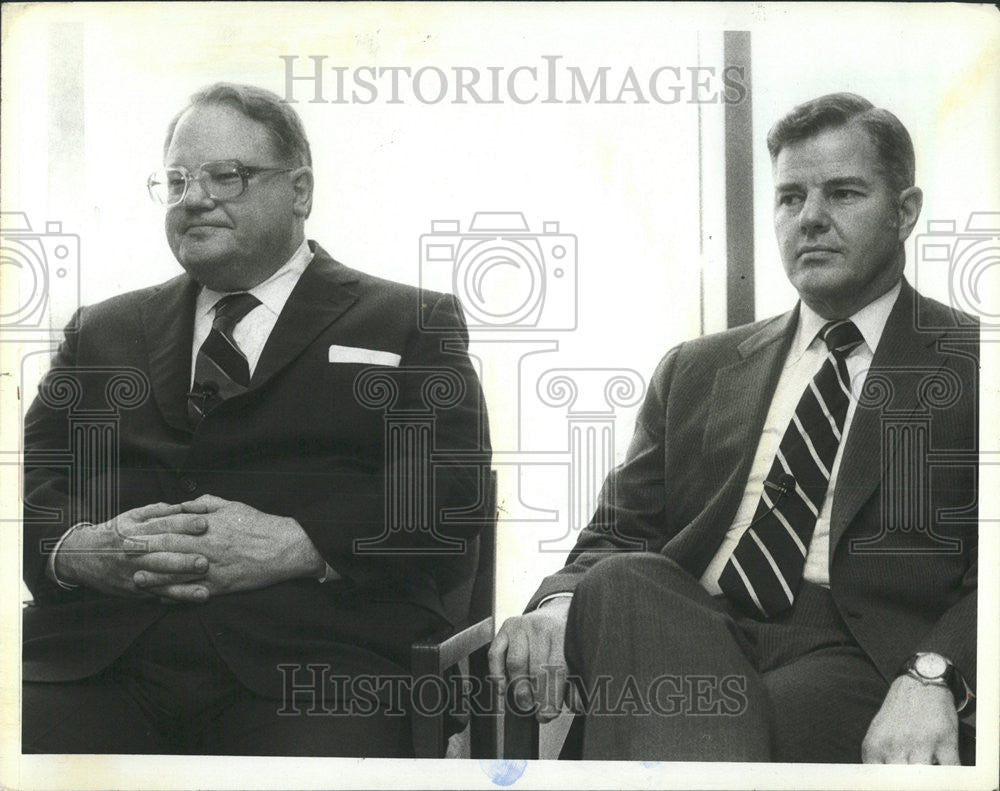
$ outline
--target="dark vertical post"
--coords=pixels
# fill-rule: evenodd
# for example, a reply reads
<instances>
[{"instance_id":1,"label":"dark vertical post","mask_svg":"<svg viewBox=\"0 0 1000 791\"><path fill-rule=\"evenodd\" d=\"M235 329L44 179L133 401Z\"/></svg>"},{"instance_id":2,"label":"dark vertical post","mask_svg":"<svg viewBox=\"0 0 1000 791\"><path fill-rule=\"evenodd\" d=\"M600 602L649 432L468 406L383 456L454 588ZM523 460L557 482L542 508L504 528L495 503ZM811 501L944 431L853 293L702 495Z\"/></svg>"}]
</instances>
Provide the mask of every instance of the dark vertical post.
<instances>
[{"instance_id":1,"label":"dark vertical post","mask_svg":"<svg viewBox=\"0 0 1000 791\"><path fill-rule=\"evenodd\" d=\"M732 327L755 320L754 273L753 197L753 159L751 61L751 35L749 31L725 31L723 46L724 69L740 69L737 73L746 90L742 100L725 104L725 162L727 253L727 326Z\"/></svg>"}]
</instances>

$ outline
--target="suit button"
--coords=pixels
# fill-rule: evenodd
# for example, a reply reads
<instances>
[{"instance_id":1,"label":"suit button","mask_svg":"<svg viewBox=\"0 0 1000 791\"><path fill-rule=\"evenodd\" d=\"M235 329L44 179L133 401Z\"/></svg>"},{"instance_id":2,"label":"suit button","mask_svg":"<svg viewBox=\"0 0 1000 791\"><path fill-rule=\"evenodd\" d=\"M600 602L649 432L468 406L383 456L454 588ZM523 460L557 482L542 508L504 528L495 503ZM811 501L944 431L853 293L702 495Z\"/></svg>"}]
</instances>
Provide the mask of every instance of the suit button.
<instances>
[{"instance_id":1,"label":"suit button","mask_svg":"<svg viewBox=\"0 0 1000 791\"><path fill-rule=\"evenodd\" d=\"M186 476L182 477L180 482L183 489L190 493L194 492L198 488L197 483L193 478Z\"/></svg>"},{"instance_id":2,"label":"suit button","mask_svg":"<svg viewBox=\"0 0 1000 791\"><path fill-rule=\"evenodd\" d=\"M859 619L863 616L861 613L855 610L848 610L844 613L850 618L855 619Z\"/></svg>"}]
</instances>

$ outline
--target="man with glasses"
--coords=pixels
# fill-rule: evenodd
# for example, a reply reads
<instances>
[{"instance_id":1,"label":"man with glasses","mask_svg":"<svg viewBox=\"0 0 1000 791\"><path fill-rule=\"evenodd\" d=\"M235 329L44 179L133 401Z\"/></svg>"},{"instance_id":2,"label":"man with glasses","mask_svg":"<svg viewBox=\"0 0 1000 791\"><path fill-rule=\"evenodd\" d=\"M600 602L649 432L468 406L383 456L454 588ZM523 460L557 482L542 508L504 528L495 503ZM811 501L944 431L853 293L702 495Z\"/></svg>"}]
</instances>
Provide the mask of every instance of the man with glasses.
<instances>
[{"instance_id":1,"label":"man with glasses","mask_svg":"<svg viewBox=\"0 0 1000 791\"><path fill-rule=\"evenodd\" d=\"M476 520L437 520L444 510L476 511L490 452L484 402L468 356L465 323L455 299L384 281L344 267L304 234L314 191L310 151L299 117L273 93L249 86L219 84L199 92L168 127L163 168L148 178L150 196L165 208L166 240L185 273L166 283L84 308L75 316L25 421L25 580L35 599L24 616L24 752L398 756L410 754L408 718L380 680L406 675L410 643L449 628L440 593L468 572L472 558L457 550L442 554L438 541L474 537ZM115 377L126 377L134 397L119 399L114 449L101 462L78 452L69 466L52 462L51 450L64 448L78 416L98 415L116 395ZM398 456L385 440L385 414L359 383L371 373L396 397L392 407L434 421L433 443ZM388 515L386 496L394 476L410 486L422 469L434 494L432 524L400 531ZM450 383L454 397L427 403L426 384L437 376ZM461 451L467 460L428 473L430 447L438 456ZM365 675L367 695L351 682Z\"/></svg>"}]
</instances>

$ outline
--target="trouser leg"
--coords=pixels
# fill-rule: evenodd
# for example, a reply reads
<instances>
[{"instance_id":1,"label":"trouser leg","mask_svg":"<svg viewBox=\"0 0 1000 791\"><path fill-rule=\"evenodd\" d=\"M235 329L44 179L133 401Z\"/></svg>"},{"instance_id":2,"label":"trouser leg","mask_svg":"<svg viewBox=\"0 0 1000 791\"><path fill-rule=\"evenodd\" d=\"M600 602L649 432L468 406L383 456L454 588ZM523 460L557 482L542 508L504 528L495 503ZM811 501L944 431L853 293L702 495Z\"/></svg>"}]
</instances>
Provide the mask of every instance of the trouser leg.
<instances>
[{"instance_id":1,"label":"trouser leg","mask_svg":"<svg viewBox=\"0 0 1000 791\"><path fill-rule=\"evenodd\" d=\"M22 687L22 753L94 753L149 754L174 752L170 743L160 735L151 720L125 689L106 674L94 678L72 683L39 683L25 682Z\"/></svg>"},{"instance_id":2,"label":"trouser leg","mask_svg":"<svg viewBox=\"0 0 1000 791\"><path fill-rule=\"evenodd\" d=\"M639 553L609 557L591 568L575 591L567 625L565 652L570 673L579 676L585 691L590 691L584 727L583 756L588 759L766 761L771 757L769 699L751 657L754 650L731 617L709 596L693 577L663 555Z\"/></svg>"},{"instance_id":3,"label":"trouser leg","mask_svg":"<svg viewBox=\"0 0 1000 791\"><path fill-rule=\"evenodd\" d=\"M373 705L359 713L342 707L310 713L311 707L285 706L282 701L260 697L245 688L220 658L199 620L188 611L176 610L141 636L111 667L93 678L71 683L24 683L23 752L73 753L285 755L411 757L410 720L402 706Z\"/></svg>"},{"instance_id":4,"label":"trouser leg","mask_svg":"<svg viewBox=\"0 0 1000 791\"><path fill-rule=\"evenodd\" d=\"M258 698L246 693L224 710L207 726L202 735L200 751L206 754L278 756L375 757L413 757L413 749L410 733L411 721L408 715L390 711L386 704L363 714L354 714L301 710L291 715L275 713L283 706L281 701Z\"/></svg>"},{"instance_id":5,"label":"trouser leg","mask_svg":"<svg viewBox=\"0 0 1000 791\"><path fill-rule=\"evenodd\" d=\"M781 617L768 622L740 619L742 627L753 636L758 664L771 701L774 760L786 762L812 762L857 763L861 761L861 745L870 723L883 702L889 685L858 645L841 619L828 589L804 581L797 593L795 606Z\"/></svg>"}]
</instances>

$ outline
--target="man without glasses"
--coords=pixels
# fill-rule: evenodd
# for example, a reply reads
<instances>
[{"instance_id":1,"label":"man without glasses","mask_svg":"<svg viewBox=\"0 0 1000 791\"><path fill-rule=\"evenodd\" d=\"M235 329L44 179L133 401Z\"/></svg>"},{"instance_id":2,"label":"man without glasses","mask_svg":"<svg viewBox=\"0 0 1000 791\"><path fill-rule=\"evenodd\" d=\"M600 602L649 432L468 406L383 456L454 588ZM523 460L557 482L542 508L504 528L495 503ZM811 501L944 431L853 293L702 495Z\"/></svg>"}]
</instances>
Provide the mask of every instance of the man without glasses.
<instances>
[{"instance_id":1,"label":"man without glasses","mask_svg":"<svg viewBox=\"0 0 1000 791\"><path fill-rule=\"evenodd\" d=\"M831 94L797 106L768 135L775 187L774 224L785 272L801 300L783 316L684 343L668 352L654 373L625 462L608 477L597 511L561 571L545 579L523 615L505 622L491 650L491 672L534 681L516 686L519 706L537 705L541 722L555 717L568 690L581 693L586 714L571 732L586 758L623 759L937 763L972 761L969 733L959 738L959 717L971 714L976 674L977 521L975 465L962 460L928 469L926 451L969 457L977 448L978 327L973 319L917 294L903 277L904 245L922 210L910 137L896 116L853 94ZM633 689L645 697L614 714L598 707L629 699ZM668 712L657 693L687 696ZM647 552L624 552L639 543Z\"/></svg>"},{"instance_id":2,"label":"man without glasses","mask_svg":"<svg viewBox=\"0 0 1000 791\"><path fill-rule=\"evenodd\" d=\"M281 698L289 684L309 686L309 664L330 675L386 677L406 674L411 642L450 628L440 594L471 572L472 553L434 553L438 538L473 539L475 520L431 524L432 530L398 531L386 518L387 479L414 486L405 471L429 468L425 449L395 460L386 454L384 412L366 407L356 391L359 374L376 366L398 390L396 407L436 418L434 452L467 454L432 480L434 517L447 509L473 509L484 497L482 467L488 468L489 442L484 403L469 357L464 319L454 298L385 281L342 266L303 233L314 195L310 151L300 119L277 95L251 86L219 84L199 92L169 126L162 170L149 177L150 196L166 207L166 240L185 273L159 286L115 297L77 313L25 420L25 580L35 599L24 615L23 751L28 752L396 756L412 754L407 720L378 706L365 717L328 716L323 709L338 704L336 687L310 689L302 706ZM135 390L149 394L120 408L116 450L105 465L79 456L69 469L58 466L49 452L65 449L75 417L106 414L115 376L133 377ZM433 411L420 392L434 375L450 381L456 402Z\"/></svg>"}]
</instances>

